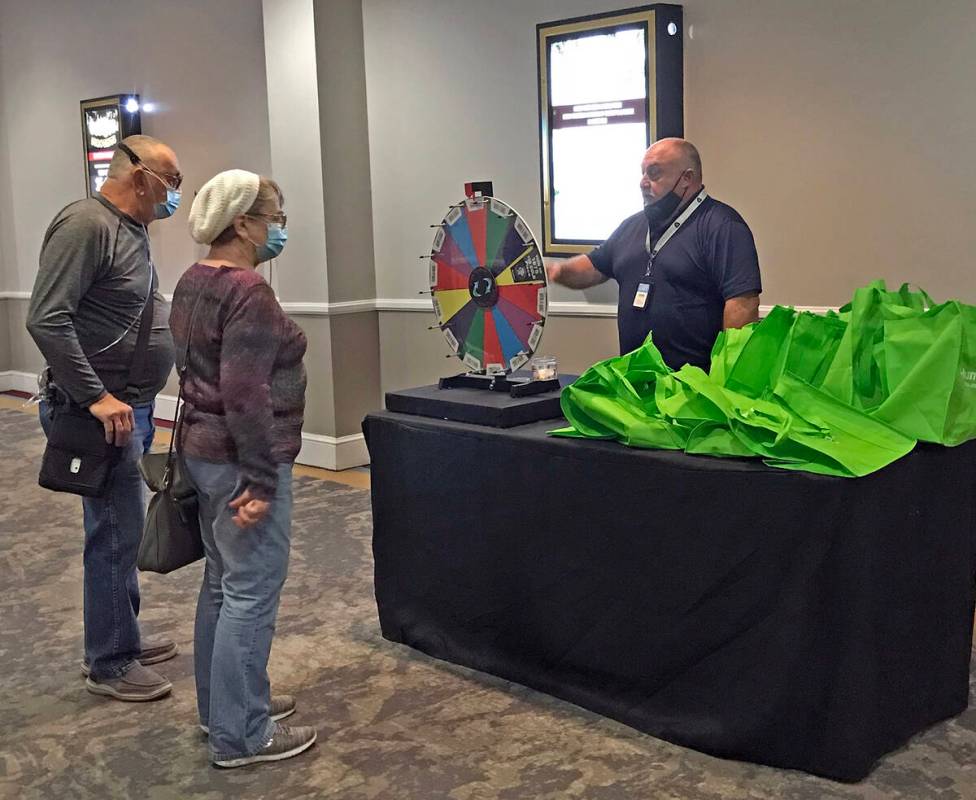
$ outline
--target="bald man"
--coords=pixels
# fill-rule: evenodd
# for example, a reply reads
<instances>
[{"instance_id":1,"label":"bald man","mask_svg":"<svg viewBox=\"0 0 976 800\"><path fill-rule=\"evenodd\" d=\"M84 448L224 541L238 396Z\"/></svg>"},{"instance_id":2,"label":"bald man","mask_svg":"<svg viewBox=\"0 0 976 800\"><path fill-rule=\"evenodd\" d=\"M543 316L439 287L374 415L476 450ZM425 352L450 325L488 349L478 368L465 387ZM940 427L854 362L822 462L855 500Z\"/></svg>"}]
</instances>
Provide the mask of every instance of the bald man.
<instances>
[{"instance_id":1,"label":"bald man","mask_svg":"<svg viewBox=\"0 0 976 800\"><path fill-rule=\"evenodd\" d=\"M708 196L703 187L701 158L695 146L683 139L670 138L657 141L642 157L640 184L645 210L625 219L604 243L589 254L547 264L548 279L575 289L585 289L613 279L619 284L618 331L621 354L638 348L650 332L667 365L675 370L688 363L708 370L712 345L722 328L740 327L757 319L761 284L757 253L752 234L744 220L733 208Z\"/></svg>"},{"instance_id":2,"label":"bald man","mask_svg":"<svg viewBox=\"0 0 976 800\"><path fill-rule=\"evenodd\" d=\"M168 305L157 289L158 279L150 257L149 223L170 216L179 204L181 177L177 156L170 147L148 136L131 136L119 143L101 192L67 206L55 216L45 235L26 325L47 363L46 386L40 412L45 433L50 430L55 414L70 406L86 410L103 424L105 440L120 449L102 497L84 497L84 658L82 669L89 692L126 701L152 700L170 693L171 683L146 665L175 657L178 647L170 640L141 638L137 618L140 600L135 561L144 526L143 488L137 462L153 440L153 402L172 369L174 352L168 325ZM142 380L137 387L128 384L143 308L151 301L152 323Z\"/></svg>"}]
</instances>

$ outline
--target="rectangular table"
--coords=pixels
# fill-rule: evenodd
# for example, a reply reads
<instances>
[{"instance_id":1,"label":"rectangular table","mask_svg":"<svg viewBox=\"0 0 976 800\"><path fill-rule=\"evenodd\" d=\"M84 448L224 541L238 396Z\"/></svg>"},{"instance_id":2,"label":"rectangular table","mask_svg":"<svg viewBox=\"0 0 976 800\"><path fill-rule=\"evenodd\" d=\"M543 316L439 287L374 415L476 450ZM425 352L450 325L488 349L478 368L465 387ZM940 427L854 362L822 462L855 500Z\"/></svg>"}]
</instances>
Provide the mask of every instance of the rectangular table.
<instances>
[{"instance_id":1,"label":"rectangular table","mask_svg":"<svg viewBox=\"0 0 976 800\"><path fill-rule=\"evenodd\" d=\"M976 531L976 441L953 449L924 446L877 474L856 480L769 469L757 460L718 459L627 448L616 443L546 437L559 420L502 430L386 412L368 415L363 425L371 456L376 599L383 636L445 659L558 696L666 740L712 754L801 770L843 781L864 779L878 759L930 724L962 712L967 705L974 605L974 535Z\"/></svg>"}]
</instances>

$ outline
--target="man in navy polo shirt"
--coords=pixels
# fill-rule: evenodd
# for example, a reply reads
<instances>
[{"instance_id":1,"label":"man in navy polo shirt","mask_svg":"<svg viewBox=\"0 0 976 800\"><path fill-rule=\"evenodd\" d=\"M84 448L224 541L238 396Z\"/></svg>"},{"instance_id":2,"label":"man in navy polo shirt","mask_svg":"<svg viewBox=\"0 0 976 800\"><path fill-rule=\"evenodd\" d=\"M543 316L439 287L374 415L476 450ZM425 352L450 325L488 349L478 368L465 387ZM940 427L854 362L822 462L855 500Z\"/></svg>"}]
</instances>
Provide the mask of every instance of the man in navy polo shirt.
<instances>
[{"instance_id":1,"label":"man in navy polo shirt","mask_svg":"<svg viewBox=\"0 0 976 800\"><path fill-rule=\"evenodd\" d=\"M641 346L650 331L666 363L674 370L688 363L708 370L711 350L719 331L757 321L761 284L758 258L752 234L742 217L731 207L708 196L703 187L701 159L695 146L683 139L671 138L656 141L643 157L641 185L645 210L625 219L606 241L589 254L548 263L548 279L577 290L588 288L613 278L619 285L618 324L620 351L624 354Z\"/></svg>"}]
</instances>

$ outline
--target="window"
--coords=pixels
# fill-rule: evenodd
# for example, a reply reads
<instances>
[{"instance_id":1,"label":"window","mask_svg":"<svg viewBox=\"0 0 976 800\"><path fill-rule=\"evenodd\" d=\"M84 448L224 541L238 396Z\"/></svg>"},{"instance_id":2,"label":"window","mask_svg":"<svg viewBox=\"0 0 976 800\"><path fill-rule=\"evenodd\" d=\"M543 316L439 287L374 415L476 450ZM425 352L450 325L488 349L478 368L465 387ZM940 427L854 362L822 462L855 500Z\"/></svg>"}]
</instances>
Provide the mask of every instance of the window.
<instances>
[{"instance_id":1,"label":"window","mask_svg":"<svg viewBox=\"0 0 976 800\"><path fill-rule=\"evenodd\" d=\"M545 254L554 255L585 252L604 240L624 218L640 210L640 159L651 142L663 136L681 135L681 7L671 5L656 5L628 11L538 25L542 194ZM670 85L659 88L660 78L665 77Z\"/></svg>"}]
</instances>

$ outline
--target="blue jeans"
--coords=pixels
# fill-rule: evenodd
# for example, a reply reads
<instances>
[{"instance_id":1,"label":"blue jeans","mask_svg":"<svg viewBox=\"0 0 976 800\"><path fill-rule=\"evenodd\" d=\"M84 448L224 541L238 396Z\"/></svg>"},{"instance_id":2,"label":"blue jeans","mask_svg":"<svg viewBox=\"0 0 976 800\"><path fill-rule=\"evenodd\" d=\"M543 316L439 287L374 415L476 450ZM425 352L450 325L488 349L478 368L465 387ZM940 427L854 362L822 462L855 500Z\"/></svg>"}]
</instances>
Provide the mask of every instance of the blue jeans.
<instances>
[{"instance_id":1,"label":"blue jeans","mask_svg":"<svg viewBox=\"0 0 976 800\"><path fill-rule=\"evenodd\" d=\"M185 455L186 468L198 494L201 531L205 553L205 569L196 612L194 657L198 712L201 723L210 728L209 743L213 760L251 756L263 748L274 734L275 724L269 717L270 685L267 670L281 591L286 578L289 558L292 502L292 464L279 465L276 493L266 518L250 528L240 529L231 521L235 512L227 506L241 491L238 464L216 463Z\"/></svg>"},{"instance_id":2,"label":"blue jeans","mask_svg":"<svg viewBox=\"0 0 976 800\"><path fill-rule=\"evenodd\" d=\"M144 485L138 469L139 458L151 447L155 432L153 417L154 404L133 406L135 429L128 447L112 470L105 494L100 498L82 497L85 540L84 553L84 633L85 657L90 666L92 678L97 681L119 677L133 664L141 650L138 616L140 601L136 562L145 522ZM44 400L40 405L40 420L46 435L52 423L53 406Z\"/></svg>"}]
</instances>

